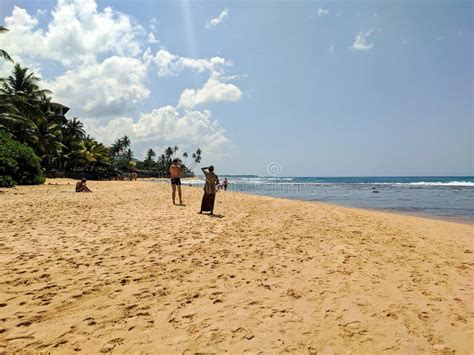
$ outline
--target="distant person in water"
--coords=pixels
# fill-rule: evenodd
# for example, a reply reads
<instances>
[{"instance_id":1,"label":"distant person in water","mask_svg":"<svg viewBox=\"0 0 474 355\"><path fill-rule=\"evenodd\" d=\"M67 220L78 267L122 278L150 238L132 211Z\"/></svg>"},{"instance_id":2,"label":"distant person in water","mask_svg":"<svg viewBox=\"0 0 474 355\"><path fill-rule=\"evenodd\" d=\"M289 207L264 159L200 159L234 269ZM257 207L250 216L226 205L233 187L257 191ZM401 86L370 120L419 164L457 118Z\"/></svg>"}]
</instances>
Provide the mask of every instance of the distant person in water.
<instances>
[{"instance_id":1,"label":"distant person in water","mask_svg":"<svg viewBox=\"0 0 474 355\"><path fill-rule=\"evenodd\" d=\"M170 167L170 172L172 191L172 198L174 206L176 203L175 204L176 189L178 190L179 202L180 206L181 205L183 204L182 200L181 181L180 179L181 175L181 167L179 163L179 159L175 159L174 158L173 163Z\"/></svg>"},{"instance_id":2,"label":"distant person in water","mask_svg":"<svg viewBox=\"0 0 474 355\"><path fill-rule=\"evenodd\" d=\"M228 185L228 181L226 176L225 178L222 185L225 191L227 191Z\"/></svg>"},{"instance_id":3,"label":"distant person in water","mask_svg":"<svg viewBox=\"0 0 474 355\"><path fill-rule=\"evenodd\" d=\"M86 178L82 178L82 180L78 182L77 181L76 188L76 192L92 192L86 185Z\"/></svg>"},{"instance_id":4,"label":"distant person in water","mask_svg":"<svg viewBox=\"0 0 474 355\"><path fill-rule=\"evenodd\" d=\"M206 178L206 181L204 187L204 194L202 200L201 209L199 213L205 212L209 212L212 216L213 212L215 200L215 196L217 191L217 185L219 185L219 181L218 177L214 172L214 168L212 165L208 167L203 167L202 170Z\"/></svg>"}]
</instances>

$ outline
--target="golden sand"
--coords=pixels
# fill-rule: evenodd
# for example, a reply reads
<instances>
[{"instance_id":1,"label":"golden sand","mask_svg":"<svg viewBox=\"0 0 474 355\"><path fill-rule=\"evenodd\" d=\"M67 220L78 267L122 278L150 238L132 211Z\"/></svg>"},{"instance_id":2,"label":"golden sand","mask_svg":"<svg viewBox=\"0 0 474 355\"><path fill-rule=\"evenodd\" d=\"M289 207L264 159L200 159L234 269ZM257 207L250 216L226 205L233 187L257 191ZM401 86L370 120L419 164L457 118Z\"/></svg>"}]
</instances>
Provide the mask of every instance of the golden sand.
<instances>
[{"instance_id":1,"label":"golden sand","mask_svg":"<svg viewBox=\"0 0 474 355\"><path fill-rule=\"evenodd\" d=\"M186 207L178 207L170 204L170 186L146 181L88 182L93 194L76 194L72 180L51 180L60 184L2 190L0 199L0 352L26 351L99 353L146 352L161 353L218 352L379 353L441 352L472 353L474 346L473 316L474 308L474 226L341 207L232 193L218 193L215 212L221 214L220 218L196 214L200 207L201 189L183 186Z\"/></svg>"}]
</instances>

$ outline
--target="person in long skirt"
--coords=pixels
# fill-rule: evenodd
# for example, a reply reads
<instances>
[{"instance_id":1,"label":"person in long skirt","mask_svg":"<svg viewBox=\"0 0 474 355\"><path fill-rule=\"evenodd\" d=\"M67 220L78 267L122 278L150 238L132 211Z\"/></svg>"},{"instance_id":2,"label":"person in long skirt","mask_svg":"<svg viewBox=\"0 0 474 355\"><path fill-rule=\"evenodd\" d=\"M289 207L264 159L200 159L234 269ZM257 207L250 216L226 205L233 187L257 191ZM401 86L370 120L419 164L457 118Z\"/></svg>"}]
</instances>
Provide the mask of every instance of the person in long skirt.
<instances>
[{"instance_id":1,"label":"person in long skirt","mask_svg":"<svg viewBox=\"0 0 474 355\"><path fill-rule=\"evenodd\" d=\"M210 214L213 214L214 205L215 201L215 197L217 190L217 185L219 185L219 181L218 177L214 172L214 168L212 165L208 167L203 167L202 170L206 178L206 181L204 187L204 194L202 200L200 213L205 212L210 212Z\"/></svg>"}]
</instances>

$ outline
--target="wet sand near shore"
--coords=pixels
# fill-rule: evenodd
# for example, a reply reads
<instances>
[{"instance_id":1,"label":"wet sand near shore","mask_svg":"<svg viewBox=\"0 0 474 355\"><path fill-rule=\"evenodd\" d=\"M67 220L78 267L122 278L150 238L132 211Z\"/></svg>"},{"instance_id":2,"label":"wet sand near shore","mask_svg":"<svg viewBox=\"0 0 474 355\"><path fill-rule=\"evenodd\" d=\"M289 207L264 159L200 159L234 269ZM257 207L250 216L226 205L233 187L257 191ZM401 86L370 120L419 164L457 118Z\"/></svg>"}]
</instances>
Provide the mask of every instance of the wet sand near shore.
<instances>
[{"instance_id":1,"label":"wet sand near shore","mask_svg":"<svg viewBox=\"0 0 474 355\"><path fill-rule=\"evenodd\" d=\"M172 206L169 185L139 181L87 182L93 193L73 193L75 181L56 178L41 186L28 186L0 190L0 352L25 351L103 353L141 352L166 353L221 352L376 353L384 351L390 353L429 352L469 354L474 347L474 227L470 225L306 202L219 191L216 200L216 218L198 214L202 193L201 188L183 186L185 206Z\"/></svg>"}]
</instances>

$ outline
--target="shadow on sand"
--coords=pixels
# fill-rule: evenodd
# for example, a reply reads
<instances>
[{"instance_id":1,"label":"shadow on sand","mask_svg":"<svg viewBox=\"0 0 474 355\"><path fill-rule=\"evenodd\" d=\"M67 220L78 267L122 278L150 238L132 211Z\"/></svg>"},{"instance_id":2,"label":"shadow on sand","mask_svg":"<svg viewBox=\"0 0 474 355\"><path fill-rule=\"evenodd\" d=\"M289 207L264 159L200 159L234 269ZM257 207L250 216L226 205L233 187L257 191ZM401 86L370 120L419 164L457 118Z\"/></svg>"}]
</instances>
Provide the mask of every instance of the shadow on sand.
<instances>
[{"instance_id":1,"label":"shadow on sand","mask_svg":"<svg viewBox=\"0 0 474 355\"><path fill-rule=\"evenodd\" d=\"M204 214L207 216L213 218L224 218L225 216L221 214Z\"/></svg>"}]
</instances>

